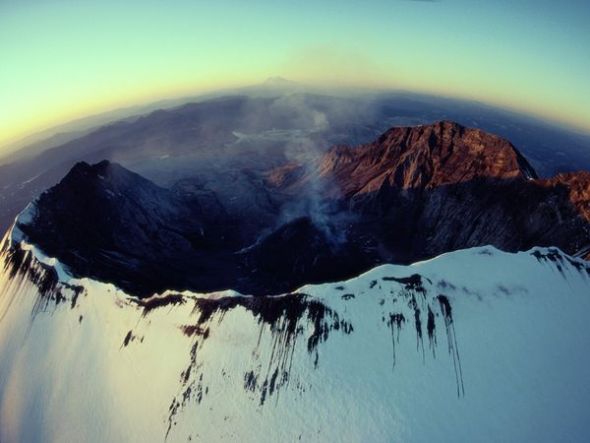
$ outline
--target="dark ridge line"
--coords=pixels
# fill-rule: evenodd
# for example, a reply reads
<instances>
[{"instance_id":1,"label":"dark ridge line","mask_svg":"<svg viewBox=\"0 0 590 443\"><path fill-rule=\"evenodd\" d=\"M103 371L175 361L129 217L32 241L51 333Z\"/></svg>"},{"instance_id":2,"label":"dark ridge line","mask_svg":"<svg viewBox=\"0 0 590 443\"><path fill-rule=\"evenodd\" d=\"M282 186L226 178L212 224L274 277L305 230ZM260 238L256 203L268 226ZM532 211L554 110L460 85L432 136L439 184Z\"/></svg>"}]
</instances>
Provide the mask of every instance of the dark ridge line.
<instances>
[{"instance_id":1,"label":"dark ridge line","mask_svg":"<svg viewBox=\"0 0 590 443\"><path fill-rule=\"evenodd\" d=\"M174 293L163 296L158 296L145 299L138 300L137 304L143 308L143 316L147 316L151 312L157 309L167 306L183 304L185 303L185 299L182 294L177 293Z\"/></svg>"},{"instance_id":2,"label":"dark ridge line","mask_svg":"<svg viewBox=\"0 0 590 443\"><path fill-rule=\"evenodd\" d=\"M403 286L406 290L419 292L425 295L425 289L422 280L422 276L418 274L413 274L407 277L400 277L386 276L381 279L384 281L394 281L398 283ZM432 282L428 279L427 279L430 284Z\"/></svg>"},{"instance_id":3,"label":"dark ridge line","mask_svg":"<svg viewBox=\"0 0 590 443\"><path fill-rule=\"evenodd\" d=\"M582 272L584 271L586 276L590 278L590 266L585 263L581 263L561 253L558 249L552 248L548 248L546 253L536 250L530 253L539 263L546 264L551 264L556 268L563 278L566 278L564 271L564 266L566 262L577 270L577 272L583 275Z\"/></svg>"},{"instance_id":4,"label":"dark ridge line","mask_svg":"<svg viewBox=\"0 0 590 443\"><path fill-rule=\"evenodd\" d=\"M8 273L9 279L13 281L18 288L26 281L32 283L37 289L37 296L34 302L31 314L31 322L41 312L46 312L53 306L54 310L61 304L66 302L67 298L62 290L66 289L72 292L70 300L70 309L74 309L80 294L85 293L85 289L81 286L77 285L73 285L66 282L61 282L55 268L45 264L35 258L32 250L25 250L17 246L9 246L5 245L5 249L0 251L0 257L4 259L4 270ZM14 291L5 311L0 314L0 321L4 318L16 296L17 291Z\"/></svg>"}]
</instances>

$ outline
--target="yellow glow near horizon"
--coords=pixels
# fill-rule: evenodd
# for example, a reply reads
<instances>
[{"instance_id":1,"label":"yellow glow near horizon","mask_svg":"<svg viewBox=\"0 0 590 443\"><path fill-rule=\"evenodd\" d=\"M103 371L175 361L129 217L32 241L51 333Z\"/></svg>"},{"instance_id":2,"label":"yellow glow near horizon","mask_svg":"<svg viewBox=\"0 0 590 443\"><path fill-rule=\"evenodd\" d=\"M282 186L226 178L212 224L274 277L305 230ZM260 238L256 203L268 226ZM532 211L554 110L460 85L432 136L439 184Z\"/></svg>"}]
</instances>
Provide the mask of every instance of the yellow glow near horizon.
<instances>
[{"instance_id":1,"label":"yellow glow near horizon","mask_svg":"<svg viewBox=\"0 0 590 443\"><path fill-rule=\"evenodd\" d=\"M130 91L126 94L122 93L113 97L109 95L93 96L81 101L74 100L70 103L62 103L63 107L57 105L48 109L39 109L37 113L31 113L26 120L19 120L12 124L10 131L0 134L0 149L3 144L14 143L26 137L79 119L130 107L146 105L163 100L195 96L223 89L241 87L247 84L230 82L222 83L201 81L196 85L186 85L171 87L136 89Z\"/></svg>"},{"instance_id":2,"label":"yellow glow near horizon","mask_svg":"<svg viewBox=\"0 0 590 443\"><path fill-rule=\"evenodd\" d=\"M320 4L306 0L298 3L264 0L247 3L230 0L211 2L176 0L165 3L159 0L84 2L39 0L0 5L0 146L46 128L94 114L168 98L257 83L276 75L307 84L334 87L393 88L482 101L539 116L590 132L590 59L589 4L580 0L565 8L554 2L525 0L517 3L502 0L474 5L472 1L422 2L371 0L364 3L329 0Z\"/></svg>"}]
</instances>

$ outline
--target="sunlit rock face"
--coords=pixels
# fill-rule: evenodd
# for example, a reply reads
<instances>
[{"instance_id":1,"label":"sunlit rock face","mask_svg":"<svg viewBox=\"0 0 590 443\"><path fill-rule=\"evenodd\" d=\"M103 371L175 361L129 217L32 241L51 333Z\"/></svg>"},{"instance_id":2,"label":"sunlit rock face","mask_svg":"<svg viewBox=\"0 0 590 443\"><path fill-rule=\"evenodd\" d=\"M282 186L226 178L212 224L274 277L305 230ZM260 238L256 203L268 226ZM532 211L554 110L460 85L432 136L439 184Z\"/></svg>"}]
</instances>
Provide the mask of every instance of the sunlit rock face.
<instances>
[{"instance_id":1,"label":"sunlit rock face","mask_svg":"<svg viewBox=\"0 0 590 443\"><path fill-rule=\"evenodd\" d=\"M0 441L288 441L586 441L590 435L586 349L590 339L586 320L590 305L590 269L587 263L570 257L551 247L511 255L487 246L459 251L408 266L383 265L348 281L303 287L293 293L269 297L252 297L229 291L204 294L168 291L141 299L130 296L111 284L70 276L66 268L28 243L17 227L3 239L0 262Z\"/></svg>"},{"instance_id":2,"label":"sunlit rock face","mask_svg":"<svg viewBox=\"0 0 590 443\"><path fill-rule=\"evenodd\" d=\"M488 245L510 252L528 250L535 246L556 246L569 255L587 257L590 250L590 173L561 174L551 179L538 179L531 165L507 139L446 120L429 125L391 128L371 143L350 147L337 146L322 155L290 161L277 166L242 166L237 176L234 169L210 171L216 178L212 183L196 172L166 189L120 165L105 160L93 165L83 162L76 164L58 184L42 193L30 207L28 219L19 221L19 227L35 245L67 266L73 275L111 282L124 291L142 298L165 290L208 292L229 289L252 295L274 295L295 291L304 284L340 281L356 276L384 263L408 264L457 250Z\"/></svg>"},{"instance_id":3,"label":"sunlit rock face","mask_svg":"<svg viewBox=\"0 0 590 443\"><path fill-rule=\"evenodd\" d=\"M118 163L167 188L186 175L196 177L210 189L223 187L226 182L250 187L253 182L240 170L272 166L307 155L321 154L335 144L355 145L370 142L392 126L426 125L444 119L449 119L505 137L517 146L542 177L549 177L559 172L590 168L590 140L575 133L481 104L407 93L361 94L334 96L335 92L307 93L290 89L284 90L266 84L262 89L244 90L238 95L221 94L218 98L191 103L128 118L89 131L63 133L19 151L14 155L2 159L0 169L0 228L2 232L9 227L17 214L37 195L56 183L79 161L95 163L105 159ZM226 175L219 181L219 170Z\"/></svg>"}]
</instances>

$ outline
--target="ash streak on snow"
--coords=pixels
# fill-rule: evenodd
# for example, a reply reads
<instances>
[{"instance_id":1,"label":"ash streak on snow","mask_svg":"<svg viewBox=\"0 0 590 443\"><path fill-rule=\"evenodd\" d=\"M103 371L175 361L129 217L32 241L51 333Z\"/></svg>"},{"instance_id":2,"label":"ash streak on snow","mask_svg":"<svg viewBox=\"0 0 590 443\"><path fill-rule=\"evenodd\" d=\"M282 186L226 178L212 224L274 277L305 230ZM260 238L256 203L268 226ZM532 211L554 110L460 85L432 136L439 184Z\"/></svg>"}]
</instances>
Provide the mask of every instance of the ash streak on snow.
<instances>
[{"instance_id":1,"label":"ash streak on snow","mask_svg":"<svg viewBox=\"0 0 590 443\"><path fill-rule=\"evenodd\" d=\"M305 331L309 330L306 346L308 354L313 357L313 364L316 369L319 363L319 344L326 341L332 331L339 331L345 334L353 333L353 326L324 304L304 294L289 294L282 296L256 297L236 296L216 299L196 298L193 312L197 317L195 324L182 326L182 331L188 336L194 338L190 353L190 363L180 375L181 391L172 401L169 408L167 436L175 425L177 414L192 401L200 404L209 391L206 381L206 376L198 359L199 350L202 349L210 335L214 324L219 325L227 314L235 309L243 309L252 315L259 325L258 341L251 353L253 357L252 368L244 373L244 389L256 395L260 406L264 405L268 398L275 395L277 400L281 389L289 385L292 374L292 364L298 341ZM266 362L258 360L262 352L261 344L263 337L270 333L271 350ZM296 388L303 389L299 381Z\"/></svg>"},{"instance_id":2,"label":"ash streak on snow","mask_svg":"<svg viewBox=\"0 0 590 443\"><path fill-rule=\"evenodd\" d=\"M320 410L346 422L348 416L338 416L330 401L342 401L343 396L329 397L335 392L326 392L320 385L329 377L346 386L352 386L367 375L366 366L355 367L360 358L374 365L377 358L385 370L370 366L385 377L379 380L380 395L358 398L363 402L369 401L387 411L379 419L387 420L387 413L406 398L410 403L401 405L407 408L417 403L428 411L426 422L449 424L449 413L428 409L432 396L412 391L414 385L422 385L421 372L422 362L436 366L438 371L431 388L448 401L456 384L458 397L464 397L463 375L457 344L460 337L463 351L468 359L470 371L485 371L492 361L488 352L478 352L478 342L471 340L470 332L485 342L486 331L479 331L479 323L472 329L456 329L466 311L482 315L478 320L486 320L490 312L478 300L478 292L491 295L489 300L499 301L492 296L501 281L504 306L501 316L492 318L487 324L492 335L507 327L511 334L518 334L524 326L537 333L548 326L535 322L518 323L522 318L517 314L503 323L502 315L510 316L519 301L509 299L522 281L519 276L505 273L497 269L506 259L528 275L550 268L556 271L542 273L540 285L532 278L528 284L537 297L520 308L525 312L541 303L540 318L554 314L556 309L570 307L570 313L576 313L578 306L587 307L588 263L573 259L554 249L537 249L528 253L495 255L464 251L407 268L387 266L350 281L308 287L302 291L314 296L298 295L256 298L224 294L204 298L196 294L163 294L143 304L126 296L113 298L107 296L105 287L76 302L70 291L64 291L65 302L55 299L37 313L38 323L31 330L29 342L12 347L20 354L29 351L31 358L25 361L27 378L19 382L18 372L7 368L5 374L11 374L11 382L3 386L4 397L26 393L26 385L40 386L56 399L57 404L69 407L68 414L76 414L79 408L87 412L75 423L80 423L80 432L90 432L95 414L103 408L92 409L103 390L91 389L82 403L71 403L71 393L62 394L52 383L63 373L68 373L67 382L72 384L85 383L84 374L77 378L76 370L89 357L82 353L73 355L64 367L59 347L46 348L49 365L37 367L38 355L31 346L49 331L53 331L49 343L54 344L54 337L69 346L74 340L71 327L59 327L70 323L79 330L76 336L83 349L91 324L95 326L93 345L105 344L92 349L91 354L97 354L96 349L116 349L112 370L108 377L125 374L117 388L113 384L101 406L113 404L108 395L145 389L146 384L166 383L166 390L160 390L160 398L172 399L169 422L165 422L166 406L146 403L138 406L134 399L126 403L117 403L108 419L123 417L122 423L108 422L105 427L119 425L125 430L132 426L144 428L144 424L137 425L136 414L139 410L153 422L163 421L149 428L162 438L169 425L171 441L186 441L185 432L197 438L207 425L226 412L234 396L247 401L232 411L232 419L246 415L245 424L249 425L262 414L270 415L261 408L276 408L280 420L297 416L310 420L309 411L300 409L304 401L284 402L288 387L292 399L299 393L312 401ZM6 259L11 246L5 241L3 246L0 288L2 309L10 304L9 293L43 297L30 290L35 288L52 293L71 281L45 284L45 280L56 281L48 266L39 268L40 277L36 278L26 270L35 266L33 249ZM515 371L510 360L520 356L521 347L498 341L494 351L502 355L497 367L508 380L510 388L526 386L529 394L543 385L539 381L567 390L570 383L560 384L542 371L522 375L523 371ZM49 429L52 421L30 415L35 401L25 402L15 410L3 409L3 424L10 423L14 414L15 430L2 429L4 435L15 435L11 440L22 441L26 425L41 430ZM414 354L414 338L430 339L431 346L436 347L438 333L446 334L449 354L441 352L431 355ZM479 408L476 412L484 427L488 425L485 409L494 405L486 398L476 399L472 397L455 404L458 408ZM560 354L558 345L546 348L529 342L535 350L537 358L550 358L545 363L559 366L567 354ZM10 307L12 319L30 323L30 308L35 311L35 303L15 303ZM476 260L482 281L492 275L490 282L481 285L478 278L464 278L464 268ZM481 377L469 377L467 388L476 393L490 388L489 380L483 381ZM577 316L576 334L583 334L575 343L582 349L586 334L584 311ZM162 350L168 351L175 340L175 366L160 365ZM584 395L577 395L581 384L566 392L559 402L567 402L573 396L577 405L583 405ZM576 367L575 379L583 380L585 365L576 357L571 361ZM572 339L568 325L550 331L557 334L562 330L562 344ZM301 383L294 371L303 369L307 381L314 380L313 390ZM240 353L240 364L232 366L225 358L230 351ZM229 331L232 337L248 337L248 341L228 344L223 334ZM127 363L130 357L144 365L141 372L134 373ZM247 429L229 421L216 425L243 432ZM388 351L393 351L395 373L389 378ZM3 338L11 336L10 322L2 321ZM319 355L318 350L323 352L319 371L307 371L308 367L314 368ZM36 379L48 370L55 370L39 385ZM349 344L355 346L361 355L347 354ZM331 422L324 424L322 436L330 435ZM11 291L10 284L25 286L25 291ZM100 316L92 318L99 303L104 307ZM557 429L568 416L563 415L553 424ZM455 379L447 376L449 367L455 366ZM175 367L158 379L156 372ZM209 359L220 358L219 364L208 366ZM568 295L565 305L555 293ZM152 341L165 336L161 348ZM79 325L77 319L81 312L88 315ZM501 391L507 389L503 379L496 389ZM142 338L148 329L152 333L143 344ZM412 374L408 380L398 377L399 373ZM360 423L365 423L367 417L354 415ZM44 413L50 414L51 405L44 404ZM531 376L545 377L528 384ZM219 346L219 355L210 352L214 346ZM570 284L576 289L576 294L569 294ZM456 429L457 417L452 418L452 428ZM191 315L191 301L198 306ZM348 315L355 321L353 332ZM382 347L364 352L376 344ZM216 430L209 430L209 442ZM518 441L518 438L507 438L502 441ZM56 415L49 415L52 419L59 418L59 410ZM288 381L284 381L284 373L289 373ZM229 374L219 375L220 368ZM388 335L374 334L384 330ZM319 345L329 340L329 346ZM550 413L543 419L553 419ZM215 367L215 373L206 371ZM584 305L571 305L582 301ZM393 330L383 328L384 323ZM506 416L514 415L511 409ZM262 338L257 342L256 333ZM379 412L371 409L371 415ZM507 347L510 352L502 354ZM492 328L499 323L498 330ZM364 389L357 394L364 395Z\"/></svg>"},{"instance_id":3,"label":"ash streak on snow","mask_svg":"<svg viewBox=\"0 0 590 443\"><path fill-rule=\"evenodd\" d=\"M413 274L406 277L385 276L382 281L389 282L395 282L401 286L401 290L391 292L393 306L399 306L398 311L392 312L382 318L391 331L393 370L396 365L396 343L399 343L400 332L409 319L413 317L416 334L416 349L422 356L423 363L427 362L424 344L424 326L429 342L429 347L432 352L432 358L436 358L436 348L438 344L436 332L436 317L434 312L440 312L444 322L448 346L448 352L452 359L457 389L457 396L461 397L465 395L463 375L451 304L448 296L441 294L434 296L430 295L431 290L427 289L424 280L426 280L428 286L432 286L432 281L418 274ZM400 300L406 303L400 307ZM376 285L372 281L371 288Z\"/></svg>"}]
</instances>

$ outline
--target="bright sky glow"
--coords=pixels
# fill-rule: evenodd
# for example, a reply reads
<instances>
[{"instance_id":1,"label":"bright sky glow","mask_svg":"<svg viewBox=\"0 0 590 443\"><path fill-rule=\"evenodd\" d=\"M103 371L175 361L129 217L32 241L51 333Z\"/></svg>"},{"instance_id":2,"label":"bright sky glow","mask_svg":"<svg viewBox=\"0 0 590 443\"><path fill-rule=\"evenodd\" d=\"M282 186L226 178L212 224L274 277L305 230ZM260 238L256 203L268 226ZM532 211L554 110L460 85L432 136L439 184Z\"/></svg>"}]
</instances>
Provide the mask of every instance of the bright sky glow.
<instances>
[{"instance_id":1,"label":"bright sky glow","mask_svg":"<svg viewBox=\"0 0 590 443\"><path fill-rule=\"evenodd\" d=\"M257 83L276 74L301 83L399 88L474 99L513 108L590 131L590 3L586 0L489 0L396 1L392 0L259 1L131 0L122 1L26 0L0 3L0 145L33 132L83 116L119 107L208 90Z\"/></svg>"}]
</instances>

